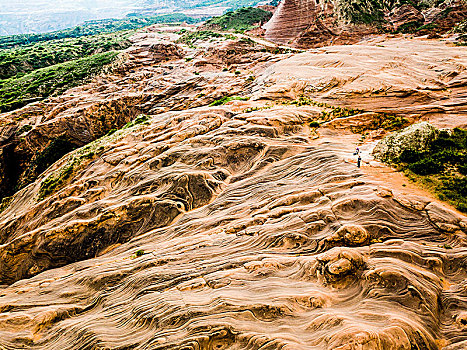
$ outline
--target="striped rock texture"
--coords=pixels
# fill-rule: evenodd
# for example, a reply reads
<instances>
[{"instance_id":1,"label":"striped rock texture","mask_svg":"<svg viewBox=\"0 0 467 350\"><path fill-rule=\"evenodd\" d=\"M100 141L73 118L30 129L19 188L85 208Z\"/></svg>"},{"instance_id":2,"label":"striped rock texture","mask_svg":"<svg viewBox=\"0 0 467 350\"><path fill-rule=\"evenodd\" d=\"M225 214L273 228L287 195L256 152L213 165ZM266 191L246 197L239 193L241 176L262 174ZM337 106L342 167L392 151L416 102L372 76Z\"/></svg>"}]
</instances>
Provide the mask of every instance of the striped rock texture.
<instances>
[{"instance_id":1,"label":"striped rock texture","mask_svg":"<svg viewBox=\"0 0 467 350\"><path fill-rule=\"evenodd\" d=\"M315 0L283 0L279 5L271 20L265 25L266 30L265 37L267 39L280 44L286 44L290 43L305 31L309 26L315 22L318 9Z\"/></svg>"},{"instance_id":2,"label":"striped rock texture","mask_svg":"<svg viewBox=\"0 0 467 350\"><path fill-rule=\"evenodd\" d=\"M433 37L452 32L455 27L464 21L467 16L467 3L463 0L439 2L430 2L419 0L406 4L400 1L364 0L282 0L270 21L264 26L265 32L265 38L277 44L303 48L319 47L334 44L352 44L368 39L369 36L384 32L400 32L410 33L421 36L426 35Z\"/></svg>"},{"instance_id":3,"label":"striped rock texture","mask_svg":"<svg viewBox=\"0 0 467 350\"><path fill-rule=\"evenodd\" d=\"M165 100L151 96L147 121L121 129L61 158L24 189L16 193L0 216L0 349L50 350L95 349L261 350L286 349L391 350L459 350L467 347L467 250L467 218L433 199L401 191L349 163L349 142L357 137L346 131L323 128L321 140L308 124L322 113L321 107L291 105L283 102L307 92L317 98L329 95L346 97L348 105L366 103L366 111L383 96L370 96L375 71L384 72L376 78L388 88L392 105L409 105L411 113L445 109L464 111L458 101L465 79L464 50L441 43L406 41L387 42L378 52L386 60L382 68L374 58L375 46L362 46L357 54L368 63L360 67L346 46L301 54L273 54L250 43L249 59L228 57L242 74L222 72L218 58L235 44L214 42L187 52L194 59L171 61L154 68L148 63L133 67L123 81L135 92L142 83L149 97L157 79L173 94L165 101L175 108L156 113ZM212 94L232 88L253 99L210 108L207 96L196 96L216 83L223 83ZM112 88L116 96L125 95L119 78L101 77L93 85L96 91L83 87L87 99L104 92L107 79L116 83ZM72 171L54 191L43 197L39 194L44 181L67 170L72 163ZM421 92L435 97L411 99L410 94L427 76L452 87L441 91L433 81ZM439 48L428 61L426 52L402 62L408 45ZM61 97L70 103L77 97ZM183 106L201 100L205 104ZM258 79L248 79L252 71ZM446 74L458 68L459 74ZM394 80L394 72L403 77Z\"/></svg>"}]
</instances>

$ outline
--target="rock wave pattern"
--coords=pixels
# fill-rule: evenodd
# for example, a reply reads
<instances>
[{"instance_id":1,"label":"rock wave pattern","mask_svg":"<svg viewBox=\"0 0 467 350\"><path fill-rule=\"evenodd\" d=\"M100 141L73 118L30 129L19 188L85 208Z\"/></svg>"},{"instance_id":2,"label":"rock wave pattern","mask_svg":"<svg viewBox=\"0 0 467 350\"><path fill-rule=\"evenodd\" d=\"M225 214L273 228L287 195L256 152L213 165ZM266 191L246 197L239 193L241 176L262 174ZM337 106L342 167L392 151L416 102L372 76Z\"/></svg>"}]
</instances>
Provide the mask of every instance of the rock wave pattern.
<instances>
[{"instance_id":1,"label":"rock wave pattern","mask_svg":"<svg viewBox=\"0 0 467 350\"><path fill-rule=\"evenodd\" d=\"M418 196L402 196L363 175L355 166L344 161L345 150L336 144L311 145L308 125L313 116L296 107L235 114L225 107L159 114L143 124L119 131L92 144L93 151L76 164L72 176L45 199L38 199L42 181L63 169L72 157L82 156L87 149L75 151L47 170L37 181L16 194L10 206L1 214L0 279L5 286L0 288L0 349L213 349L408 349L464 349L467 345L466 218Z\"/></svg>"}]
</instances>

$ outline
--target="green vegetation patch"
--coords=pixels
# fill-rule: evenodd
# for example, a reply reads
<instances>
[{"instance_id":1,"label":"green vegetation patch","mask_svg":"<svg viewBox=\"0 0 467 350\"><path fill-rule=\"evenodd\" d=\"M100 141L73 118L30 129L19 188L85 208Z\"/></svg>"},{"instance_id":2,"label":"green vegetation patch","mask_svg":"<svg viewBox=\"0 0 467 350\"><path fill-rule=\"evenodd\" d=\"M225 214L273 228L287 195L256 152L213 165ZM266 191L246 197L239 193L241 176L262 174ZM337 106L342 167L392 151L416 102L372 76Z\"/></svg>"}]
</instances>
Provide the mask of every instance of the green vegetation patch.
<instances>
[{"instance_id":1,"label":"green vegetation patch","mask_svg":"<svg viewBox=\"0 0 467 350\"><path fill-rule=\"evenodd\" d=\"M365 24L381 24L385 22L384 14L392 11L396 8L402 5L407 4L412 6L420 11L422 11L435 6L438 6L445 1L443 0L362 0L323 0L326 2L332 3L337 13L340 20L348 23ZM413 31L424 23L411 22L398 30L400 31ZM441 12L438 16L438 18L446 17L452 9L450 6Z\"/></svg>"},{"instance_id":2,"label":"green vegetation patch","mask_svg":"<svg viewBox=\"0 0 467 350\"><path fill-rule=\"evenodd\" d=\"M456 26L453 31L460 34L456 43L456 45L462 46L466 46L467 44L467 19Z\"/></svg>"},{"instance_id":3,"label":"green vegetation patch","mask_svg":"<svg viewBox=\"0 0 467 350\"><path fill-rule=\"evenodd\" d=\"M375 113L372 117L369 123L362 124L361 126L356 127L352 127L352 132L357 133L362 133L369 130L376 130L383 129L389 131L395 131L401 129L409 124L408 120L402 116L383 113Z\"/></svg>"},{"instance_id":4,"label":"green vegetation patch","mask_svg":"<svg viewBox=\"0 0 467 350\"><path fill-rule=\"evenodd\" d=\"M350 1L346 0L339 0L335 2L339 18L344 21L354 23L363 23L368 24L376 22L382 22L384 18L384 11L389 9L394 6L395 1L391 1L384 2L380 0L354 0Z\"/></svg>"},{"instance_id":5,"label":"green vegetation patch","mask_svg":"<svg viewBox=\"0 0 467 350\"><path fill-rule=\"evenodd\" d=\"M249 7L245 7L232 12L229 12L221 16L212 18L206 22L205 26L210 29L222 30L227 31L233 30L238 32L242 32L253 29L255 25L261 22L267 22L272 17L272 13L258 8Z\"/></svg>"},{"instance_id":6,"label":"green vegetation patch","mask_svg":"<svg viewBox=\"0 0 467 350\"><path fill-rule=\"evenodd\" d=\"M99 53L127 49L131 44L128 39L132 32L128 31L111 34L107 34L78 38L56 40L22 46L17 48L0 51L0 80L10 78L21 74L25 74L38 69L77 59Z\"/></svg>"},{"instance_id":7,"label":"green vegetation patch","mask_svg":"<svg viewBox=\"0 0 467 350\"><path fill-rule=\"evenodd\" d=\"M192 47L194 46L195 42L200 41L206 41L215 39L219 39L224 40L229 39L233 40L237 38L232 35L218 33L210 30L203 30L191 32L184 30L179 33L183 35L177 40L177 43L182 43Z\"/></svg>"},{"instance_id":8,"label":"green vegetation patch","mask_svg":"<svg viewBox=\"0 0 467 350\"><path fill-rule=\"evenodd\" d=\"M430 142L424 150L404 150L394 162L412 180L422 183L434 192L440 199L448 202L463 212L467 212L467 130L457 128L452 130L440 130L436 138Z\"/></svg>"},{"instance_id":9,"label":"green vegetation patch","mask_svg":"<svg viewBox=\"0 0 467 350\"><path fill-rule=\"evenodd\" d=\"M1 213L7 209L11 203L13 199L13 196L9 197L4 197L0 202L0 213Z\"/></svg>"},{"instance_id":10,"label":"green vegetation patch","mask_svg":"<svg viewBox=\"0 0 467 350\"><path fill-rule=\"evenodd\" d=\"M210 104L210 106L217 106L224 105L229 102L232 101L236 100L247 101L249 100L249 97L231 96L226 96L222 98L215 101Z\"/></svg>"},{"instance_id":11,"label":"green vegetation patch","mask_svg":"<svg viewBox=\"0 0 467 350\"><path fill-rule=\"evenodd\" d=\"M101 72L103 68L113 62L117 58L118 52L111 51L94 55L80 59L59 64L36 70L23 76L8 79L0 81L0 112L5 112L22 107L29 103L41 100L55 94L56 95L61 93L72 87L77 86L85 82L92 76Z\"/></svg>"},{"instance_id":12,"label":"green vegetation patch","mask_svg":"<svg viewBox=\"0 0 467 350\"><path fill-rule=\"evenodd\" d=\"M255 6L261 1L255 0L207 0L192 6L185 6L188 8L197 8L216 5L229 8L229 9L233 10L244 7L250 7Z\"/></svg>"},{"instance_id":13,"label":"green vegetation patch","mask_svg":"<svg viewBox=\"0 0 467 350\"><path fill-rule=\"evenodd\" d=\"M140 115L132 121L128 122L123 128L124 129L132 128L134 126L142 124L148 124L149 122L149 117L146 115L142 115L144 114ZM113 130L109 131L109 134L113 134L110 132Z\"/></svg>"}]
</instances>

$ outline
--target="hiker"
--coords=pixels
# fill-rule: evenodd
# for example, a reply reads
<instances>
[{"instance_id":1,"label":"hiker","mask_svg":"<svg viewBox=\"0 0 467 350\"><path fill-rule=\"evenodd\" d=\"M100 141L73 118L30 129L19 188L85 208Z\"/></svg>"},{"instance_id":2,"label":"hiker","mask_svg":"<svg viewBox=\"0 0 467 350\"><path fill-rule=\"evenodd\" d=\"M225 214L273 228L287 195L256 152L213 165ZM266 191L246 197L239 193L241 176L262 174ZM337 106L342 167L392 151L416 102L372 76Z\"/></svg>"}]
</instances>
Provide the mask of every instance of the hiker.
<instances>
[{"instance_id":1,"label":"hiker","mask_svg":"<svg viewBox=\"0 0 467 350\"><path fill-rule=\"evenodd\" d=\"M359 147L357 147L354 153L354 155L359 155L360 154L360 150Z\"/></svg>"},{"instance_id":2,"label":"hiker","mask_svg":"<svg viewBox=\"0 0 467 350\"><path fill-rule=\"evenodd\" d=\"M362 159L360 155L359 154L357 161L357 167L360 168L361 167L361 163Z\"/></svg>"}]
</instances>

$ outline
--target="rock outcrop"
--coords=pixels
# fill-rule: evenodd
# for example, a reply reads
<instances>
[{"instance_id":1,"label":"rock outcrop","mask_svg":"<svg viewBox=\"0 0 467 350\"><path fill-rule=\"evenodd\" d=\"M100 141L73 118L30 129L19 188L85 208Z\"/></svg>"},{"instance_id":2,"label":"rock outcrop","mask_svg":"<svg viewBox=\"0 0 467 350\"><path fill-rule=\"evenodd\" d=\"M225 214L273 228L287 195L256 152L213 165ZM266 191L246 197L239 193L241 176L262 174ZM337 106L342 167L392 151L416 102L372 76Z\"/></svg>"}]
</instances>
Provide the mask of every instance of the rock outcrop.
<instances>
[{"instance_id":1,"label":"rock outcrop","mask_svg":"<svg viewBox=\"0 0 467 350\"><path fill-rule=\"evenodd\" d=\"M313 24L316 22L318 9L314 0L282 0L272 18L265 26L266 29L265 38L274 42L281 44L289 44L309 28Z\"/></svg>"},{"instance_id":2,"label":"rock outcrop","mask_svg":"<svg viewBox=\"0 0 467 350\"><path fill-rule=\"evenodd\" d=\"M405 4L401 6L394 9L389 15L389 21L394 31L400 31L404 29L414 29L419 27L425 23L425 18L421 12L413 6L409 4Z\"/></svg>"},{"instance_id":3,"label":"rock outcrop","mask_svg":"<svg viewBox=\"0 0 467 350\"><path fill-rule=\"evenodd\" d=\"M72 89L63 95L28 106L20 110L3 114L0 118L0 173L5 176L0 177L0 199L11 195L36 179L39 174L34 170L36 161L44 156L43 152L59 138L66 139L69 148L81 147L115 129L119 129L142 113L153 114L205 105L225 95L239 93L248 83L245 79L228 72L222 72L223 68L235 65L236 69L255 69L254 65L260 62L265 66L273 63L272 54L262 46L247 40L231 40L200 54L191 64L187 64L184 59L187 54L183 48L169 40L177 34L150 32L136 34L132 39L134 43L123 55L118 65L112 68L105 77L98 77L90 84ZM211 71L215 66L220 74L208 74L201 76L194 74L204 70ZM65 154L60 152L48 161L46 168Z\"/></svg>"},{"instance_id":4,"label":"rock outcrop","mask_svg":"<svg viewBox=\"0 0 467 350\"><path fill-rule=\"evenodd\" d=\"M379 142L373 151L373 155L377 158L386 162L393 162L399 158L403 151L423 152L437 137L439 133L438 129L426 122L414 124L404 129L387 136Z\"/></svg>"},{"instance_id":5,"label":"rock outcrop","mask_svg":"<svg viewBox=\"0 0 467 350\"><path fill-rule=\"evenodd\" d=\"M467 4L462 0L456 0L439 3L419 1L415 1L409 4L402 4L397 1L372 1L360 0L356 1L326 0L322 1L312 0L283 0L269 22L264 26L266 39L278 44L289 45L300 48L318 47L333 44L351 44L362 40L370 35L385 32L404 32L433 37L447 33L467 17Z\"/></svg>"},{"instance_id":6,"label":"rock outcrop","mask_svg":"<svg viewBox=\"0 0 467 350\"><path fill-rule=\"evenodd\" d=\"M432 199L402 192L358 168L349 159L355 135L316 122L336 110L337 105L379 113L385 110L444 123L461 123L465 109L466 51L440 42L396 39L363 45L324 48L316 52L295 53L240 38L202 43L194 48L180 46L168 62L138 49L119 68L89 84L20 111L0 116L2 145L0 156L5 163L18 149L50 153L50 135L76 135L74 149L42 171L36 165L37 177L2 203L0 210L0 348L42 350L110 349L271 349L408 349L462 349L467 342L465 327L467 218ZM148 48L179 36L144 33L140 39L155 44L134 46ZM99 133L129 120L124 126L101 137ZM228 53L224 66L220 58Z\"/></svg>"}]
</instances>

